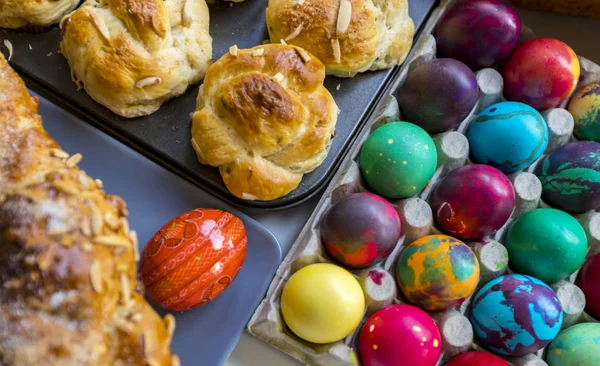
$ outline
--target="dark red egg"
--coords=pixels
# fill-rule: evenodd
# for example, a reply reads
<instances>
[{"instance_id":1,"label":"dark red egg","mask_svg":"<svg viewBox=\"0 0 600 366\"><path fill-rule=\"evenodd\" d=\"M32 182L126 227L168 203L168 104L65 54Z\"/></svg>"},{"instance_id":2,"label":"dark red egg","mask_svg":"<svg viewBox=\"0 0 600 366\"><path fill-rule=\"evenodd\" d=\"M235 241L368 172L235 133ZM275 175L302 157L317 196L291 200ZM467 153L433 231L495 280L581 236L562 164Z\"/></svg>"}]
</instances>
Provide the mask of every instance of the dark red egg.
<instances>
[{"instance_id":1,"label":"dark red egg","mask_svg":"<svg viewBox=\"0 0 600 366\"><path fill-rule=\"evenodd\" d=\"M400 238L401 230L401 225L399 217L394 207L384 199L371 193L355 193L344 198L330 208L323 218L320 226L322 240L328 253L337 261L345 266L355 268L365 268L383 260L391 253Z\"/></svg>"},{"instance_id":2,"label":"dark red egg","mask_svg":"<svg viewBox=\"0 0 600 366\"><path fill-rule=\"evenodd\" d=\"M581 270L580 270L576 284L580 287L584 294L586 299L586 312L596 318L600 320L600 254L597 254L589 260L583 265Z\"/></svg>"},{"instance_id":3,"label":"dark red egg","mask_svg":"<svg viewBox=\"0 0 600 366\"><path fill-rule=\"evenodd\" d=\"M457 355L448 362L445 366L508 366L509 364L501 358L488 352L472 351Z\"/></svg>"},{"instance_id":4,"label":"dark red egg","mask_svg":"<svg viewBox=\"0 0 600 366\"><path fill-rule=\"evenodd\" d=\"M451 172L436 186L431 198L431 207L437 224L442 231L461 240L478 240L492 234L507 222L515 206L515 192L510 180L498 169L485 165L476 164L462 167Z\"/></svg>"}]
</instances>

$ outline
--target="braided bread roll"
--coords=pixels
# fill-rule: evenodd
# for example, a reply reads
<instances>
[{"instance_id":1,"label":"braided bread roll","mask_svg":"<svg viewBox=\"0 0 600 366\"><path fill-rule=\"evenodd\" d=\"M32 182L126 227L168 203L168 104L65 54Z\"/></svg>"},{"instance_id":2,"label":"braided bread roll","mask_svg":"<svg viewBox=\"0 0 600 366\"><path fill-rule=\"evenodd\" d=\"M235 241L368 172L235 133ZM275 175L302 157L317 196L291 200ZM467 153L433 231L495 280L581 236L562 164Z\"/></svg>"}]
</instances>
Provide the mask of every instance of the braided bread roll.
<instances>
[{"instance_id":1,"label":"braided bread roll","mask_svg":"<svg viewBox=\"0 0 600 366\"><path fill-rule=\"evenodd\" d=\"M62 17L72 11L79 4L80 0L0 0L0 28L8 28L15 29L30 26L39 26L43 27L58 23Z\"/></svg>"},{"instance_id":2,"label":"braided bread roll","mask_svg":"<svg viewBox=\"0 0 600 366\"><path fill-rule=\"evenodd\" d=\"M59 365L64 366L101 365L149 365L174 366L179 364L178 358L170 353L169 346L175 319L170 315L162 320L143 298L136 281L137 240L135 233L129 230L125 203L121 197L104 194L100 180L96 182L75 166L82 155L69 156L45 133L38 113L38 100L29 95L22 81L0 54L0 195L0 364L11 366Z\"/></svg>"},{"instance_id":3,"label":"braided bread roll","mask_svg":"<svg viewBox=\"0 0 600 366\"><path fill-rule=\"evenodd\" d=\"M119 115L131 118L150 114L158 110L165 101L184 93L188 86L201 80L210 64L212 55L212 40L208 32L209 24L209 14L205 0L87 0L80 8L63 19L60 24L63 37L61 48L71 68L73 80L95 100Z\"/></svg>"}]
</instances>

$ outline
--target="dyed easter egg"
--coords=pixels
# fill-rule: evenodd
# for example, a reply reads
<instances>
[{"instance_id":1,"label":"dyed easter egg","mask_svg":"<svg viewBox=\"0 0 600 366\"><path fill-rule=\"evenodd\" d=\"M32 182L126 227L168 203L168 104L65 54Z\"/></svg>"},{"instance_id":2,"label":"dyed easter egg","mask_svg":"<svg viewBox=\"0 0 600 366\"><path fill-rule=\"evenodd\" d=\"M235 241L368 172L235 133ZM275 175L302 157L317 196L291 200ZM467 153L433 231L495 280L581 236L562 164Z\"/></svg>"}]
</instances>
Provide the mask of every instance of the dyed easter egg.
<instances>
[{"instance_id":1,"label":"dyed easter egg","mask_svg":"<svg viewBox=\"0 0 600 366\"><path fill-rule=\"evenodd\" d=\"M373 314L365 323L361 331L359 341L359 355L364 366L402 365L436 366L440 356L442 347L440 333L433 320L427 313L413 306L405 304L387 306Z\"/></svg>"},{"instance_id":2,"label":"dyed easter egg","mask_svg":"<svg viewBox=\"0 0 600 366\"><path fill-rule=\"evenodd\" d=\"M437 185L431 197L431 205L437 225L446 233L462 240L478 240L490 235L503 226L509 218L515 206L515 192L510 180L500 171L490 166L476 164L462 167L451 172Z\"/></svg>"},{"instance_id":3,"label":"dyed easter egg","mask_svg":"<svg viewBox=\"0 0 600 366\"><path fill-rule=\"evenodd\" d=\"M548 144L548 130L547 125L541 114L531 107L522 103L512 102L501 102L493 105L481 111L469 128L467 135L470 147L471 156L474 162L492 166L505 173L512 173L526 169L541 156Z\"/></svg>"},{"instance_id":4,"label":"dyed easter egg","mask_svg":"<svg viewBox=\"0 0 600 366\"><path fill-rule=\"evenodd\" d=\"M542 184L542 198L544 202L553 207L571 213L583 213L600 207L600 143L585 141L572 142L557 149L550 154L538 168L537 173Z\"/></svg>"},{"instance_id":5,"label":"dyed easter egg","mask_svg":"<svg viewBox=\"0 0 600 366\"><path fill-rule=\"evenodd\" d=\"M452 7L439 21L435 35L439 51L443 56L457 59L465 63L475 70L490 67L504 60L517 45L519 40L522 26L520 18L514 9L500 0L472 0L460 3Z\"/></svg>"},{"instance_id":6,"label":"dyed easter egg","mask_svg":"<svg viewBox=\"0 0 600 366\"><path fill-rule=\"evenodd\" d=\"M364 296L360 284L351 273L338 266L326 263L319 263L306 266L292 275L284 287L281 297L281 311L285 322L292 332L306 341L319 344L331 343L344 338L354 331L361 321L365 308Z\"/></svg>"},{"instance_id":7,"label":"dyed easter egg","mask_svg":"<svg viewBox=\"0 0 600 366\"><path fill-rule=\"evenodd\" d=\"M574 325L564 330L553 340L548 349L546 355L546 361L549 366L598 366L600 358L600 323L591 322Z\"/></svg>"},{"instance_id":8,"label":"dyed easter egg","mask_svg":"<svg viewBox=\"0 0 600 366\"><path fill-rule=\"evenodd\" d=\"M509 364L501 358L492 354L487 352L476 351L472 351L457 355L448 362L445 366L509 366Z\"/></svg>"},{"instance_id":9,"label":"dyed easter egg","mask_svg":"<svg viewBox=\"0 0 600 366\"><path fill-rule=\"evenodd\" d=\"M589 84L581 88L572 98L568 106L569 112L573 115L575 124L574 131L574 135L577 139L582 140L593 141L600 142L600 82Z\"/></svg>"},{"instance_id":10,"label":"dyed easter egg","mask_svg":"<svg viewBox=\"0 0 600 366\"><path fill-rule=\"evenodd\" d=\"M444 235L429 235L414 241L403 250L398 260L396 275L399 286L406 299L413 304L427 311L440 311L456 307L466 300L474 291L479 280L480 271L479 264L475 255L469 247L457 239Z\"/></svg>"},{"instance_id":11,"label":"dyed easter egg","mask_svg":"<svg viewBox=\"0 0 600 366\"><path fill-rule=\"evenodd\" d=\"M544 347L554 339L560 330L563 319L563 311L559 300L553 290L542 282L532 277L515 274L511 274L497 278L489 282L477 292L472 301L472 312L470 318L476 336L480 344L487 349L498 354L508 356L524 356L535 352Z\"/></svg>"},{"instance_id":12,"label":"dyed easter egg","mask_svg":"<svg viewBox=\"0 0 600 366\"><path fill-rule=\"evenodd\" d=\"M539 110L543 110L555 107L564 101L575 89L579 81L580 73L580 64L576 54L569 46L558 40L550 38L537 38L519 45L503 64L501 72L504 80L504 96L509 100L525 103Z\"/></svg>"},{"instance_id":13,"label":"dyed easter egg","mask_svg":"<svg viewBox=\"0 0 600 366\"><path fill-rule=\"evenodd\" d=\"M554 283L572 274L583 264L588 248L587 238L584 230L579 222L569 214L559 210L548 208L540 208L528 212L521 216L511 224L505 239L505 245L509 254L509 266L514 272L532 276L546 283Z\"/></svg>"},{"instance_id":14,"label":"dyed easter egg","mask_svg":"<svg viewBox=\"0 0 600 366\"><path fill-rule=\"evenodd\" d=\"M245 260L247 241L246 232L242 221L232 214L216 209L194 209L175 218L160 229L150 240L141 254L141 277L147 296L166 309L181 311L204 305L216 297L228 287L238 274Z\"/></svg>"},{"instance_id":15,"label":"dyed easter egg","mask_svg":"<svg viewBox=\"0 0 600 366\"><path fill-rule=\"evenodd\" d=\"M424 188L432 177L437 167L437 151L434 143L430 136L420 127L406 122L394 122L379 127L370 135L364 144L360 156L359 163L362 175L368 186L376 193L391 199L400 199L415 195Z\"/></svg>"},{"instance_id":16,"label":"dyed easter egg","mask_svg":"<svg viewBox=\"0 0 600 366\"><path fill-rule=\"evenodd\" d=\"M478 99L479 89L475 75L471 69L462 62L452 59L445 58L428 61L422 64L409 73L405 82L399 94L399 102L403 117L407 120L421 127L430 133L437 133L447 131L455 127L467 117L474 107Z\"/></svg>"},{"instance_id":17,"label":"dyed easter egg","mask_svg":"<svg viewBox=\"0 0 600 366\"><path fill-rule=\"evenodd\" d=\"M587 261L582 268L578 275L577 281L576 283L584 293L586 301L586 312L600 321L600 254L597 254Z\"/></svg>"},{"instance_id":18,"label":"dyed easter egg","mask_svg":"<svg viewBox=\"0 0 600 366\"><path fill-rule=\"evenodd\" d=\"M399 217L394 207L384 199L371 193L355 193L344 198L330 208L321 221L321 235L325 248L334 259L345 266L355 268L365 268L383 260L391 253L400 238L401 226Z\"/></svg>"}]
</instances>

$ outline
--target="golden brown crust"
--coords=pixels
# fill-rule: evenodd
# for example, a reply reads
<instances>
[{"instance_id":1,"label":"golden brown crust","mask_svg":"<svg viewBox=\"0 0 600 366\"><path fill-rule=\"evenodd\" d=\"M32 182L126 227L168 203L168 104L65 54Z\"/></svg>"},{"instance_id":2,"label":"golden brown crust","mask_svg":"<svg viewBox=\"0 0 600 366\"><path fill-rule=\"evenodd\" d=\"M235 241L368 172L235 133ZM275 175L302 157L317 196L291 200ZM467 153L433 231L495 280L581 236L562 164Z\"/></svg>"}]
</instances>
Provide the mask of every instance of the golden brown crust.
<instances>
[{"instance_id":1,"label":"golden brown crust","mask_svg":"<svg viewBox=\"0 0 600 366\"><path fill-rule=\"evenodd\" d=\"M0 28L10 28L15 29L30 26L49 26L58 23L62 17L74 9L79 4L80 0L2 0L0 3Z\"/></svg>"},{"instance_id":2,"label":"golden brown crust","mask_svg":"<svg viewBox=\"0 0 600 366\"><path fill-rule=\"evenodd\" d=\"M135 258L137 251L135 233L130 231L126 220L127 210L121 198L103 193L100 181L95 181L76 167L81 155L69 156L50 138L42 127L36 98L29 96L24 84L9 66L4 58L0 56L0 200L0 329L0 365L172 365L174 360L169 350L172 317L162 320L146 302L137 288Z\"/></svg>"},{"instance_id":3,"label":"golden brown crust","mask_svg":"<svg viewBox=\"0 0 600 366\"><path fill-rule=\"evenodd\" d=\"M325 74L324 66L317 58L294 46L272 44L227 54L209 68L198 96L197 109L193 116L192 131L192 142L201 163L208 164L219 168L227 188L236 196L245 199L270 200L282 197L298 186L304 174L313 170L325 159L337 118L338 109L331 95L323 86Z\"/></svg>"}]
</instances>

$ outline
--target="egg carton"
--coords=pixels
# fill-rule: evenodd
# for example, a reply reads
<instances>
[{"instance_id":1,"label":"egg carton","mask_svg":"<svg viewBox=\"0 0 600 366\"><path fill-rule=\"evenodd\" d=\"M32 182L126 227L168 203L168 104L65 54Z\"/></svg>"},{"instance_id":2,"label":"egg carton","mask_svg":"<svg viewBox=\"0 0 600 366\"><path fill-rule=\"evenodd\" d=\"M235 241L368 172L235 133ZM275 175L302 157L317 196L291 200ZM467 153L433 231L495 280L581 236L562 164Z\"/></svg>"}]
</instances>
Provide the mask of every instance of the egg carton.
<instances>
[{"instance_id":1,"label":"egg carton","mask_svg":"<svg viewBox=\"0 0 600 366\"><path fill-rule=\"evenodd\" d=\"M363 129L290 251L278 269L265 297L248 323L248 331L255 336L308 365L360 365L357 350L358 336L365 320L376 311L388 305L405 302L398 290L394 276L395 264L403 247L423 236L442 233L435 225L428 199L436 183L454 169L469 164L469 145L465 133L477 114L488 106L503 101L503 78L497 70L490 68L476 72L480 93L478 101L470 115L454 130L432 136L438 150L438 167L432 179L420 194L410 198L390 202L396 209L402 222L402 236L394 250L385 261L373 267L362 270L347 269L359 280L365 294L366 310L360 326L345 339L330 344L318 345L300 339L286 325L279 310L282 290L291 275L305 266L316 263L336 263L325 250L319 235L320 220L331 206L352 193L368 191L360 173L358 158L362 145L373 130L386 123L402 119L395 95L411 70L423 63L436 57L436 42L432 34L441 16L459 0L446 0L434 11L417 40L407 62L401 67L399 76L391 85L389 94L380 105L375 115ZM553 150L575 139L573 135L574 121L570 113L565 109L566 102L559 107L541 112L549 128L549 142L544 154L525 171L508 175L516 192L516 206L509 221L492 236L481 241L468 243L479 260L481 273L478 289L494 278L509 273L507 250L502 244L507 227L522 214L539 207L550 207L541 200L542 184L533 172L538 164ZM438 363L443 364L457 354L471 350L483 350L474 339L473 329L468 318L470 297L458 308L440 312L430 312L442 336L443 351ZM582 321L597 321L584 312L585 298L582 292L574 283L575 275L550 285L557 294L564 311L563 329ZM574 216L582 225L586 233L590 249L588 256L600 252L600 212L592 212ZM580 57L582 72L580 85L600 80L600 66ZM509 363L516 366L546 365L542 349L534 354L516 358L505 358ZM525 41L534 37L533 32L524 25L520 41ZM381 283L374 283L372 277L382 277ZM370 271L377 271L382 276L369 276Z\"/></svg>"}]
</instances>

